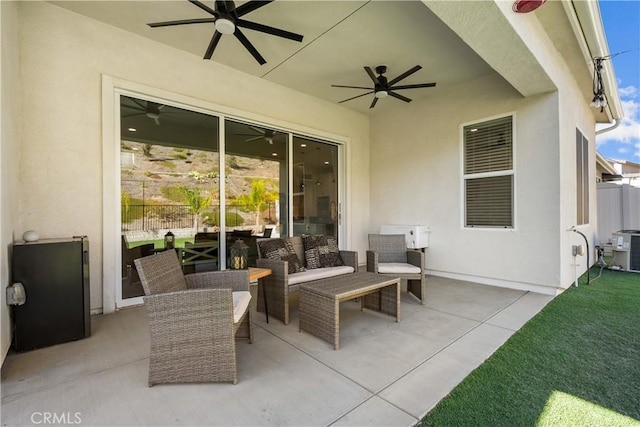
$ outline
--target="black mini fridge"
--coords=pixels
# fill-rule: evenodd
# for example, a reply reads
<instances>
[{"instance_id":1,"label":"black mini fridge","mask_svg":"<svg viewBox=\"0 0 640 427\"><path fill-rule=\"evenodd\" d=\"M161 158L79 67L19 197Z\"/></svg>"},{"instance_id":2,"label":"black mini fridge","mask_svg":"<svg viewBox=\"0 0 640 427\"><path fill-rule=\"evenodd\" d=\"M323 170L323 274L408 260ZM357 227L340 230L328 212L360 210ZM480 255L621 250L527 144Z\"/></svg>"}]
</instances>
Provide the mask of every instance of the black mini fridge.
<instances>
[{"instance_id":1,"label":"black mini fridge","mask_svg":"<svg viewBox=\"0 0 640 427\"><path fill-rule=\"evenodd\" d=\"M24 286L26 299L23 305L13 307L14 331L13 347L15 351L21 352L89 337L91 333L89 287L89 243L86 237L75 237L68 239L45 239L35 242L14 243L13 248L12 267L12 283L20 282Z\"/></svg>"}]
</instances>

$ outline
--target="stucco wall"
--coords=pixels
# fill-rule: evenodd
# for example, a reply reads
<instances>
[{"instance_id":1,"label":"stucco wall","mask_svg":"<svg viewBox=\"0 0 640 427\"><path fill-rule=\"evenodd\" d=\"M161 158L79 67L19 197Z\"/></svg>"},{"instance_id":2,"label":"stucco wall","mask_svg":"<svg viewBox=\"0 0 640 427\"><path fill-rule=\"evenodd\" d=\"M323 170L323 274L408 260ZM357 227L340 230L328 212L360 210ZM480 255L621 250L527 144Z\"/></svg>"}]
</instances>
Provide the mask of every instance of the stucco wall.
<instances>
[{"instance_id":1,"label":"stucco wall","mask_svg":"<svg viewBox=\"0 0 640 427\"><path fill-rule=\"evenodd\" d=\"M595 237L597 230L597 204L595 154L595 121L588 105L576 101L580 95L568 81L560 94L560 115L561 131L560 138L561 192L560 196L561 218L560 239L561 257L563 268L561 272L561 281L566 287L575 281L575 276L585 272L588 264L593 264L596 259L594 251ZM577 219L576 142L576 127L589 140L589 199L589 223L581 226L576 226ZM571 251L572 245L586 245L583 237L576 233L568 230L573 226L587 237L589 244L589 258L582 256L574 258ZM575 269L573 263L577 264Z\"/></svg>"},{"instance_id":2,"label":"stucco wall","mask_svg":"<svg viewBox=\"0 0 640 427\"><path fill-rule=\"evenodd\" d=\"M463 278L484 283L551 292L559 285L558 274L560 266L557 230L559 225L558 198L558 101L555 93L525 99L499 76L495 74L460 86L437 97L432 97L426 102L413 102L409 105L399 105L393 112L377 115L372 120L371 164L372 212L370 232L376 232L382 223L430 225L430 246L427 250L427 266L432 274ZM463 197L461 175L461 124L515 112L515 228L511 230L464 229L462 223Z\"/></svg>"},{"instance_id":3,"label":"stucco wall","mask_svg":"<svg viewBox=\"0 0 640 427\"><path fill-rule=\"evenodd\" d=\"M3 1L0 5L0 44L1 48L0 83L0 230L0 323L0 357L3 362L10 346L11 336L10 307L6 305L6 297L4 289L10 284L11 277L10 270L10 251L17 225L18 215L18 167L19 161L18 138L19 133L18 120L20 116L19 107L19 80L18 65L19 61L18 48L17 7L16 3Z\"/></svg>"},{"instance_id":4,"label":"stucco wall","mask_svg":"<svg viewBox=\"0 0 640 427\"><path fill-rule=\"evenodd\" d=\"M88 234L91 246L91 308L102 308L102 221L103 175L114 172L102 168L102 135L103 119L101 86L103 74L185 97L230 108L277 123L284 122L343 136L348 139L346 188L350 213L345 224L347 228L347 245L363 251L365 228L368 223L369 189L369 120L366 115L299 93L183 52L81 16L47 3L37 2L23 2L19 5L21 69L24 110L29 112L22 137L23 165L20 176L22 197L19 230L36 229L45 237Z\"/></svg>"},{"instance_id":5,"label":"stucco wall","mask_svg":"<svg viewBox=\"0 0 640 427\"><path fill-rule=\"evenodd\" d=\"M576 177L575 128L579 128L590 141L590 224L578 227L592 243L597 219L595 185L594 113L585 102L570 69L549 38L535 14L513 14L509 2L433 2L424 0L426 4L488 63L508 77L511 84L490 79L457 88L444 99L432 99L428 105L399 108L396 113L372 118L372 190L383 184L387 193L391 189L405 193L404 204L408 193L424 195L422 209L390 209L393 203L372 194L372 232L382 222L416 222L433 226L427 264L435 273L487 283L550 292L570 286L576 277L586 271L588 260L586 256L574 260L570 246L584 243L582 237L568 229L576 223ZM459 125L467 120L477 120L497 114L508 113L510 109L516 111L516 229L512 231L461 230L460 154L459 149ZM396 178L385 181L383 146L394 143L394 151L386 153L394 158ZM420 157L400 153L417 148L420 143L428 147ZM401 132L402 137L389 137L397 131ZM443 186L444 190L433 190L430 186ZM391 194L397 205L400 199Z\"/></svg>"}]
</instances>

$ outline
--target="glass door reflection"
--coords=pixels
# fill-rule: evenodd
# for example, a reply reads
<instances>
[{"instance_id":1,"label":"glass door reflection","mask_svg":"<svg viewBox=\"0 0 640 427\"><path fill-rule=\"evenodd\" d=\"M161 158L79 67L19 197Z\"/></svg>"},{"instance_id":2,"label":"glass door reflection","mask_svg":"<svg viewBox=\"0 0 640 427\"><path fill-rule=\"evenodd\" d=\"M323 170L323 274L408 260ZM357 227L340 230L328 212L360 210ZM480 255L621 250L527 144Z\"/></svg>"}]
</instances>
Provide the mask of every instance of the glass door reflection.
<instances>
[{"instance_id":1,"label":"glass door reflection","mask_svg":"<svg viewBox=\"0 0 640 427\"><path fill-rule=\"evenodd\" d=\"M332 236L338 239L338 146L320 142L294 135L293 142L294 151L293 160L293 192L292 197L293 235L299 235L307 234Z\"/></svg>"},{"instance_id":2,"label":"glass door reflection","mask_svg":"<svg viewBox=\"0 0 640 427\"><path fill-rule=\"evenodd\" d=\"M135 259L165 250L175 250L187 272L218 269L219 196L218 117L162 104L148 100L120 95L121 124L120 141L121 234L122 270L121 292L117 304L128 305L125 301L139 299L144 294L134 263ZM166 237L173 235L173 245L167 244Z\"/></svg>"}]
</instances>

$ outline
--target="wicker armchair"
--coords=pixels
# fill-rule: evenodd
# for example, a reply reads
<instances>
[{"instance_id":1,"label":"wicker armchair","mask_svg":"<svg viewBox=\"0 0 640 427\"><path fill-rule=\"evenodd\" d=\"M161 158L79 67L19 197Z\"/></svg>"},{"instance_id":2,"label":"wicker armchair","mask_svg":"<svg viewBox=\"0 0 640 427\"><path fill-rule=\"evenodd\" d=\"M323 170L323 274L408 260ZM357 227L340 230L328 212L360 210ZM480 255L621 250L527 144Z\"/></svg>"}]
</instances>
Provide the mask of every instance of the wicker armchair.
<instances>
[{"instance_id":1,"label":"wicker armchair","mask_svg":"<svg viewBox=\"0 0 640 427\"><path fill-rule=\"evenodd\" d=\"M405 235L391 235L369 234L369 249L366 254L367 256L367 271L382 274L389 274L407 280L407 291L419 299L422 304L426 304L425 261L424 253L414 250L407 250Z\"/></svg>"},{"instance_id":2,"label":"wicker armchair","mask_svg":"<svg viewBox=\"0 0 640 427\"><path fill-rule=\"evenodd\" d=\"M252 328L248 271L218 271L183 275L180 262L174 250L134 260L145 292L144 301L149 320L150 336L149 386L161 383L224 382L237 383L236 339L245 338L252 341Z\"/></svg>"}]
</instances>

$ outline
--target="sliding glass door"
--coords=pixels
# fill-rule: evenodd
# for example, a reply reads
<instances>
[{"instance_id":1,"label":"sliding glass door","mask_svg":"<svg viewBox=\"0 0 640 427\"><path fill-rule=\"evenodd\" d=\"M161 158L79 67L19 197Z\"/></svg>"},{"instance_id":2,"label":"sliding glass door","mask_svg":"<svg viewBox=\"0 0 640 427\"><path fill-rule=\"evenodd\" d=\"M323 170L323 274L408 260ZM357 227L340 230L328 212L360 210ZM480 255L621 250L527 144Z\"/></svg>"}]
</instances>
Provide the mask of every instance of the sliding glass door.
<instances>
[{"instance_id":1,"label":"sliding glass door","mask_svg":"<svg viewBox=\"0 0 640 427\"><path fill-rule=\"evenodd\" d=\"M309 234L323 234L338 237L339 213L338 171L339 145L293 134L285 130L178 107L139 97L120 95L120 227L122 279L116 294L116 305L121 306L142 303L143 292L134 262L137 258L168 250L175 251L186 273L229 268L230 247L240 239L249 247L249 266L255 266L257 255L256 238Z\"/></svg>"},{"instance_id":2,"label":"sliding glass door","mask_svg":"<svg viewBox=\"0 0 640 427\"><path fill-rule=\"evenodd\" d=\"M120 300L142 297L143 291L133 261L137 258L165 250L175 250L182 258L199 260L188 266L192 269L201 268L218 269L219 211L219 118L214 116L145 100L121 95L120 100L121 122L121 133L120 159L122 278ZM203 256L194 257L196 243Z\"/></svg>"},{"instance_id":3,"label":"sliding glass door","mask_svg":"<svg viewBox=\"0 0 640 427\"><path fill-rule=\"evenodd\" d=\"M248 266L255 266L257 257L256 239L267 235L273 237L286 234L288 213L287 204L287 158L289 133L252 124L229 120L225 120L225 189L226 245L228 249L238 240L249 246ZM227 256L227 268L230 261Z\"/></svg>"},{"instance_id":4,"label":"sliding glass door","mask_svg":"<svg viewBox=\"0 0 640 427\"><path fill-rule=\"evenodd\" d=\"M339 210L338 173L338 146L298 136L293 136L293 190L292 195L293 235L314 234L321 234L338 238L338 214Z\"/></svg>"}]
</instances>

